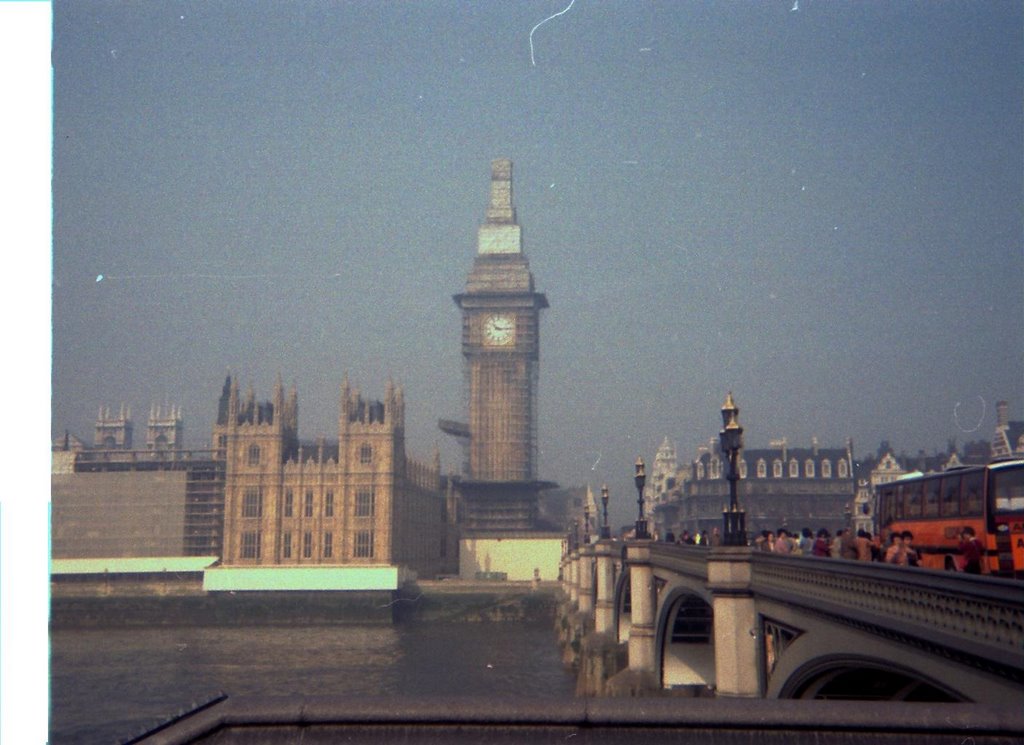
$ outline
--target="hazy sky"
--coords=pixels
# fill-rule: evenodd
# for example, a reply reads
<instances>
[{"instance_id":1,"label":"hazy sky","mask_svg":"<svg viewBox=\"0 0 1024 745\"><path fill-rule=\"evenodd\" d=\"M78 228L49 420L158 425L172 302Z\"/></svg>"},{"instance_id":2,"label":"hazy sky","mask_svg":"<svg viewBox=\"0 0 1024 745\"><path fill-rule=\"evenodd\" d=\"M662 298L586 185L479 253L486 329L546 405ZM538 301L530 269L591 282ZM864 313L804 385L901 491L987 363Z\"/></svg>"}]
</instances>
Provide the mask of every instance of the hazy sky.
<instances>
[{"instance_id":1,"label":"hazy sky","mask_svg":"<svg viewBox=\"0 0 1024 745\"><path fill-rule=\"evenodd\" d=\"M90 441L98 407L131 404L139 442L151 403L183 405L189 443L206 446L227 370L268 399L277 374L299 390L301 438L337 435L339 385L345 372L367 396L380 397L389 374L406 389L408 451L424 459L440 443L447 469L458 467L458 450L436 428L438 418L465 419L459 313L450 296L463 290L488 197L490 160L506 156L514 161L514 198L537 287L551 302L541 321L540 476L568 485L608 481L622 519L632 516L632 461L671 437L685 460L720 427L719 406L732 389L750 447L784 436L794 445L855 443L855 454L873 451L884 437L907 452L992 436L995 400L1009 399L1013 418L1024 418L1024 253L1022 249L1022 4L1015 2L577 2L563 15L538 25L569 2L89 2L54 3L53 435L69 431Z\"/></svg>"}]
</instances>

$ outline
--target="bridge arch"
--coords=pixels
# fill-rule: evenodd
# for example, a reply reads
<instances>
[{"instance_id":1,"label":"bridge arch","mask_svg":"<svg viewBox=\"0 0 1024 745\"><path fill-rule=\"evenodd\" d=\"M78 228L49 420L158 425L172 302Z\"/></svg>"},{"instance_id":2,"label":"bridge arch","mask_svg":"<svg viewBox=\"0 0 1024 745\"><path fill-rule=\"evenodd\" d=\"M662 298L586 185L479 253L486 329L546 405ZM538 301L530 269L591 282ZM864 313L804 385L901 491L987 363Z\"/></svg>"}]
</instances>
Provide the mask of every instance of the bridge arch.
<instances>
[{"instance_id":1,"label":"bridge arch","mask_svg":"<svg viewBox=\"0 0 1024 745\"><path fill-rule=\"evenodd\" d=\"M716 681L714 635L714 616L710 595L684 586L678 586L668 591L660 603L655 644L660 683L662 688L673 688L685 686L714 687Z\"/></svg>"},{"instance_id":2,"label":"bridge arch","mask_svg":"<svg viewBox=\"0 0 1024 745\"><path fill-rule=\"evenodd\" d=\"M910 668L892 662L854 655L835 655L810 661L792 673L779 691L779 698L798 699L858 700L925 702L965 702L965 698L942 684Z\"/></svg>"}]
</instances>

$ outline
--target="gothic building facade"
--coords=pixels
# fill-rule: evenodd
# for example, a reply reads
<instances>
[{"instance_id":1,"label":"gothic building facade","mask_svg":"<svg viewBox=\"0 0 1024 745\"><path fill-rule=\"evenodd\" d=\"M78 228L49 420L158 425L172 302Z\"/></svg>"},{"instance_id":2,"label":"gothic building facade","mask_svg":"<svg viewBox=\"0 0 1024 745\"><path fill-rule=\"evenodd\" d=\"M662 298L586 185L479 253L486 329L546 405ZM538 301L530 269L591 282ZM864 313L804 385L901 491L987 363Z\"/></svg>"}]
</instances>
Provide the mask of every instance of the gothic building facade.
<instances>
[{"instance_id":1,"label":"gothic building facade","mask_svg":"<svg viewBox=\"0 0 1024 745\"><path fill-rule=\"evenodd\" d=\"M404 399L402 389L388 382L383 400L366 400L344 380L341 387L338 441L305 443L298 439L298 399L294 388L286 395L279 379L271 400L259 402L251 390L243 397L229 375L224 386L213 431L213 446L225 463L223 565L232 566L402 565L429 576L450 570L454 559L449 524L450 504L440 474L440 456L436 453L432 463L421 463L406 455Z\"/></svg>"}]
</instances>

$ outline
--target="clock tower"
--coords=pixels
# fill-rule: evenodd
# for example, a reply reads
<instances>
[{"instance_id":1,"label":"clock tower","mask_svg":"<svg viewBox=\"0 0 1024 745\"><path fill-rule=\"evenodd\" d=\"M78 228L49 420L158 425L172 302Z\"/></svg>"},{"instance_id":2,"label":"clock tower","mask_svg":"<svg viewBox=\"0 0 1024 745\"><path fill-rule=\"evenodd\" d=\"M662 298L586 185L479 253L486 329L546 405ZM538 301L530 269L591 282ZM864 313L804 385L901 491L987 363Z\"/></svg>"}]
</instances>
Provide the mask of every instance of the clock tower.
<instances>
[{"instance_id":1,"label":"clock tower","mask_svg":"<svg viewBox=\"0 0 1024 745\"><path fill-rule=\"evenodd\" d=\"M537 481L536 402L539 355L539 331L540 311L549 306L544 294L536 292L527 257L523 254L521 228L517 223L512 197L512 162L506 158L492 161L490 197L485 220L478 230L478 250L463 293L453 296L463 315L462 338L469 421L461 433L468 444L467 472L463 480L464 525L471 530L528 530L535 527L538 490L548 485Z\"/></svg>"}]
</instances>

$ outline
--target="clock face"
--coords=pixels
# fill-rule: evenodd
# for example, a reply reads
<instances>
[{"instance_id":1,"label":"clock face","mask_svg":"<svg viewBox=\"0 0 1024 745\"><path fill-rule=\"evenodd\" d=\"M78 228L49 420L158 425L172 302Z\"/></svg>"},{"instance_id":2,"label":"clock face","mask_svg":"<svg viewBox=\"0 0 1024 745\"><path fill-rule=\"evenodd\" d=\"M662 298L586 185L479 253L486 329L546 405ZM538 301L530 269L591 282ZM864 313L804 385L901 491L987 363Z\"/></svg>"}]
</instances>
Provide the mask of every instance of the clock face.
<instances>
[{"instance_id":1,"label":"clock face","mask_svg":"<svg viewBox=\"0 0 1024 745\"><path fill-rule=\"evenodd\" d=\"M484 322L483 333L484 343L488 345L509 345L515 342L515 321L513 317L505 315L491 315L486 318Z\"/></svg>"}]
</instances>

